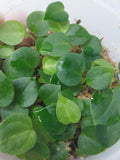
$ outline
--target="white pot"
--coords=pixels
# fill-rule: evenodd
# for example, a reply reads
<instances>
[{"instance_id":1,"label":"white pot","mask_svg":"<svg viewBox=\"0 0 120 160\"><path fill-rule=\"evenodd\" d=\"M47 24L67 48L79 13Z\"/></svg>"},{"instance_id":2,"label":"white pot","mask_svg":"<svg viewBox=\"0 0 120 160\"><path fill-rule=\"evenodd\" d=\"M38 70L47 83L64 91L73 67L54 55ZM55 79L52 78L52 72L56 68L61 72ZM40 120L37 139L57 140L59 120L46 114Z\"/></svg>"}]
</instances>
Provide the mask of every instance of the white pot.
<instances>
[{"instance_id":1,"label":"white pot","mask_svg":"<svg viewBox=\"0 0 120 160\"><path fill-rule=\"evenodd\" d=\"M103 42L104 45L110 50L109 54L110 54L113 60L113 61L118 62L120 61L120 1L118 0L59 0L64 3L66 9L70 16L70 21L75 23L75 19L81 19L82 23L81 23L91 34L95 34L96 35L100 38L104 37ZM8 17L11 12L14 12L18 10L22 10L28 14L33 11L38 10L42 10L44 11L47 5L52 2L57 0L9 0L5 0L0 3L0 12L1 12ZM84 160L120 160L120 141L117 142L117 143L110 148L103 152L97 155L89 157ZM17 158L0 153L0 160L18 160Z\"/></svg>"}]
</instances>

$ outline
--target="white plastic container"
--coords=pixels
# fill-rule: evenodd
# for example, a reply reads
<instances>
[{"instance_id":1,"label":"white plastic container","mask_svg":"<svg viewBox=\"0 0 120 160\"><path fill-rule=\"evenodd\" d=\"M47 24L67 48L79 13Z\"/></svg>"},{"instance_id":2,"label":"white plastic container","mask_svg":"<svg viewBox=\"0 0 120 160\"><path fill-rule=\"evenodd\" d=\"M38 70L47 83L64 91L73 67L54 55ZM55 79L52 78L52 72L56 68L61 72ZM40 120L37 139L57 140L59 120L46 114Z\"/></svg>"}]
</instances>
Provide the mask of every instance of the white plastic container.
<instances>
[{"instance_id":1,"label":"white plastic container","mask_svg":"<svg viewBox=\"0 0 120 160\"><path fill-rule=\"evenodd\" d=\"M109 54L110 54L113 60L113 61L118 62L120 61L120 0L59 0L64 3L65 7L65 10L69 13L71 22L75 22L75 19L81 19L82 23L80 24L82 25L92 34L96 35L100 38L104 37L103 42L104 45L110 50ZM0 2L0 12L2 12L5 16L9 17L9 16L13 11L13 15L16 11L21 11L26 13L27 15L31 12L37 10L42 10L44 11L47 5L52 2L57 0L9 0L5 0ZM110 148L103 152L97 155L85 158L85 160L120 160L120 141L117 142L117 143ZM17 158L0 153L0 160L18 160Z\"/></svg>"}]
</instances>

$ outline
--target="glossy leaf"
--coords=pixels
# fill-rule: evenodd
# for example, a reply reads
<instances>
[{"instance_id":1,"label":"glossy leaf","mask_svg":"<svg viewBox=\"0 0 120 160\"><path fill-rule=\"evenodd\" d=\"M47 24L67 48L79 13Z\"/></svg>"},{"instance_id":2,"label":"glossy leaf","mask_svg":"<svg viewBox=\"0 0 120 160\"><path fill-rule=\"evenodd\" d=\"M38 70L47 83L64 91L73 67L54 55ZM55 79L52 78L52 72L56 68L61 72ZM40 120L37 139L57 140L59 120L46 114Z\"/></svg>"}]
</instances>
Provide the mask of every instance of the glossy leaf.
<instances>
[{"instance_id":1,"label":"glossy leaf","mask_svg":"<svg viewBox=\"0 0 120 160\"><path fill-rule=\"evenodd\" d=\"M86 29L81 26L82 25L76 24L71 24L68 31L67 30L66 34L70 39L71 44L76 45L82 45L86 43L91 37L91 36Z\"/></svg>"},{"instance_id":2,"label":"glossy leaf","mask_svg":"<svg viewBox=\"0 0 120 160\"><path fill-rule=\"evenodd\" d=\"M79 107L72 101L66 98L59 94L59 96L56 108L56 112L58 120L62 123L66 125L67 124L72 123L76 123L80 120L81 114Z\"/></svg>"},{"instance_id":3,"label":"glossy leaf","mask_svg":"<svg viewBox=\"0 0 120 160\"><path fill-rule=\"evenodd\" d=\"M54 139L54 135L58 135L64 133L65 130L67 126L65 125L64 125L58 121L56 114L56 106L48 106L43 108L42 108L37 111L37 115L39 116L39 120L40 120L43 126L43 128L44 126L46 130L49 131L50 135L53 136Z\"/></svg>"},{"instance_id":4,"label":"glossy leaf","mask_svg":"<svg viewBox=\"0 0 120 160\"><path fill-rule=\"evenodd\" d=\"M49 4L46 10L44 19L47 20L51 20L57 22L63 22L67 20L68 20L68 16L67 12L64 11L64 4L63 6L62 2L58 1L56 2L52 2L54 3Z\"/></svg>"},{"instance_id":5,"label":"glossy leaf","mask_svg":"<svg viewBox=\"0 0 120 160\"><path fill-rule=\"evenodd\" d=\"M6 22L1 25L0 26L0 41L1 41L9 45L15 45L20 43L23 39L25 35L25 28L23 24L15 20L10 20Z\"/></svg>"},{"instance_id":6,"label":"glossy leaf","mask_svg":"<svg viewBox=\"0 0 120 160\"><path fill-rule=\"evenodd\" d=\"M13 46L5 45L4 46L0 46L0 58L5 59L9 57L13 54L14 50L14 47Z\"/></svg>"},{"instance_id":7,"label":"glossy leaf","mask_svg":"<svg viewBox=\"0 0 120 160\"><path fill-rule=\"evenodd\" d=\"M49 144L50 154L49 160L67 160L68 156L69 155L67 149L66 151L64 143L60 142L55 142L57 143Z\"/></svg>"},{"instance_id":8,"label":"glossy leaf","mask_svg":"<svg viewBox=\"0 0 120 160\"><path fill-rule=\"evenodd\" d=\"M69 38L63 33L57 32L59 33L54 33L47 37L44 41L40 52L41 52L42 55L49 55L55 57L61 57L69 53L71 49L70 43L69 42Z\"/></svg>"},{"instance_id":9,"label":"glossy leaf","mask_svg":"<svg viewBox=\"0 0 120 160\"><path fill-rule=\"evenodd\" d=\"M39 90L39 96L42 101L47 105L55 104L56 103L58 98L58 94L60 91L60 86L58 85L50 84L46 84L42 86L41 86Z\"/></svg>"},{"instance_id":10,"label":"glossy leaf","mask_svg":"<svg viewBox=\"0 0 120 160\"><path fill-rule=\"evenodd\" d=\"M13 101L14 97L14 88L11 82L1 70L0 73L0 106L2 107L6 107Z\"/></svg>"},{"instance_id":11,"label":"glossy leaf","mask_svg":"<svg viewBox=\"0 0 120 160\"><path fill-rule=\"evenodd\" d=\"M12 67L13 68L17 71L20 72L26 76L27 73L27 76L32 76L34 69L35 68L39 65L40 61L40 57L36 50L33 49L28 47L22 47L18 49L17 49L12 56L10 60L10 64ZM23 78L23 75L22 76Z\"/></svg>"},{"instance_id":12,"label":"glossy leaf","mask_svg":"<svg viewBox=\"0 0 120 160\"><path fill-rule=\"evenodd\" d=\"M52 143L56 140L52 137L51 138L49 131L46 130L43 125L39 118L39 111L43 108L39 106L36 106L30 109L30 116L32 119L33 123L33 127L37 135L37 142L38 142L42 143L41 142L46 144L50 143Z\"/></svg>"},{"instance_id":13,"label":"glossy leaf","mask_svg":"<svg viewBox=\"0 0 120 160\"><path fill-rule=\"evenodd\" d=\"M100 41L96 36L92 36L90 40L85 44L82 46L82 49L85 54L89 56L93 56L93 57L98 55L102 53L102 46Z\"/></svg>"},{"instance_id":14,"label":"glossy leaf","mask_svg":"<svg viewBox=\"0 0 120 160\"><path fill-rule=\"evenodd\" d=\"M57 76L60 81L64 84L68 86L74 86L78 85L81 81L81 77L83 72L84 72L85 68L85 64L84 60L82 56L75 53L71 53L67 55L60 59L57 64Z\"/></svg>"},{"instance_id":15,"label":"glossy leaf","mask_svg":"<svg viewBox=\"0 0 120 160\"><path fill-rule=\"evenodd\" d=\"M98 66L91 68L88 72L86 78L87 85L88 85L93 88L97 90L100 90L105 88L109 85L110 85L113 79L113 76L114 70L111 70L111 69L100 66Z\"/></svg>"},{"instance_id":16,"label":"glossy leaf","mask_svg":"<svg viewBox=\"0 0 120 160\"><path fill-rule=\"evenodd\" d=\"M51 75L55 74L56 72L56 66L59 59L59 58L48 56L47 56L43 59L42 64L43 70L46 74Z\"/></svg>"},{"instance_id":17,"label":"glossy leaf","mask_svg":"<svg viewBox=\"0 0 120 160\"><path fill-rule=\"evenodd\" d=\"M19 113L23 113L28 115L29 112L28 109L25 109L20 106L16 104L13 103L7 107L3 108L0 109L1 113L1 116L2 120L3 120L12 115L12 114Z\"/></svg>"},{"instance_id":18,"label":"glossy leaf","mask_svg":"<svg viewBox=\"0 0 120 160\"><path fill-rule=\"evenodd\" d=\"M32 159L39 160L43 160L49 157L50 153L50 151L47 145L43 143L36 143L36 145L30 150L26 153L25 154L25 159L28 160L34 160Z\"/></svg>"},{"instance_id":19,"label":"glossy leaf","mask_svg":"<svg viewBox=\"0 0 120 160\"><path fill-rule=\"evenodd\" d=\"M14 103L15 103L21 106L22 107L28 107L35 103L36 100L38 95L38 88L37 83L35 79L30 77L24 77L17 79L13 81L14 86L15 90L15 94Z\"/></svg>"},{"instance_id":20,"label":"glossy leaf","mask_svg":"<svg viewBox=\"0 0 120 160\"><path fill-rule=\"evenodd\" d=\"M32 12L27 18L27 26L32 33L33 31L35 35L39 37L40 36L45 36L48 32L49 29L47 21L44 21L44 14L45 16L44 12L40 11L34 11L36 12Z\"/></svg>"},{"instance_id":21,"label":"glossy leaf","mask_svg":"<svg viewBox=\"0 0 120 160\"><path fill-rule=\"evenodd\" d=\"M0 125L0 152L7 153L5 154L17 155L21 154L27 151L33 147L35 145L36 141L36 135L32 128L32 122L30 118L27 115L23 114L14 114L3 121Z\"/></svg>"},{"instance_id":22,"label":"glossy leaf","mask_svg":"<svg viewBox=\"0 0 120 160\"><path fill-rule=\"evenodd\" d=\"M65 33L69 28L70 23L69 23L68 19L67 21L62 22L48 21L48 24L51 31L56 32L61 32Z\"/></svg>"}]
</instances>

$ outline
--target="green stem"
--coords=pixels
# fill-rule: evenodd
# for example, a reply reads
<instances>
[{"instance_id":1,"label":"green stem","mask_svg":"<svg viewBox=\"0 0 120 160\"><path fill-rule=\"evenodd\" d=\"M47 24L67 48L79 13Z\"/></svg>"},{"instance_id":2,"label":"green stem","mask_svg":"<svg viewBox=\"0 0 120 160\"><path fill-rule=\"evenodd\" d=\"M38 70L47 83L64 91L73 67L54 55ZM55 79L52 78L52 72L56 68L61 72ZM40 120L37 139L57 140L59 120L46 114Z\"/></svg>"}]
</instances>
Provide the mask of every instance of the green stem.
<instances>
[{"instance_id":1,"label":"green stem","mask_svg":"<svg viewBox=\"0 0 120 160\"><path fill-rule=\"evenodd\" d=\"M35 39L30 33L26 32L26 35L30 37L31 39L35 41Z\"/></svg>"}]
</instances>

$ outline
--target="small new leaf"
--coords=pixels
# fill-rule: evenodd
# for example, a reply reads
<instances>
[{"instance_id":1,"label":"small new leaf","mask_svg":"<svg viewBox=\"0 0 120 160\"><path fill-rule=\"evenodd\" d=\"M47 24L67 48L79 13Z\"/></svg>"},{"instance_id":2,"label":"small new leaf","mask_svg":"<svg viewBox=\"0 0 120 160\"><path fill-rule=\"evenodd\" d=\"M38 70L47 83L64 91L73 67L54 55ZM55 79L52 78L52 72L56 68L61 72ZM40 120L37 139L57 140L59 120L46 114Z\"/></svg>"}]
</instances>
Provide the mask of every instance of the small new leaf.
<instances>
[{"instance_id":1,"label":"small new leaf","mask_svg":"<svg viewBox=\"0 0 120 160\"><path fill-rule=\"evenodd\" d=\"M81 114L79 107L72 101L64 97L60 94L59 95L59 96L56 108L56 112L58 120L62 123L66 125L66 124L75 123L76 123L80 120Z\"/></svg>"}]
</instances>

